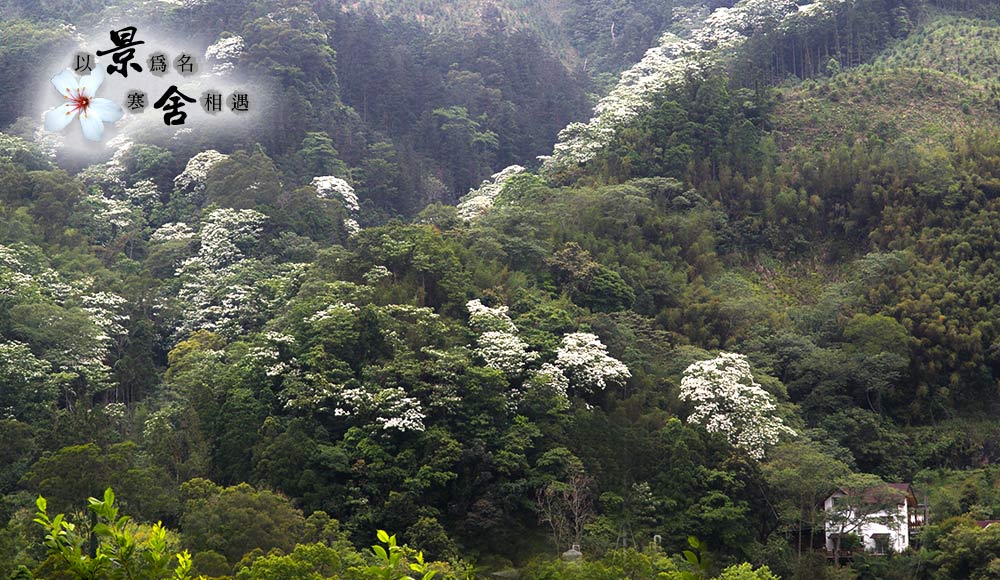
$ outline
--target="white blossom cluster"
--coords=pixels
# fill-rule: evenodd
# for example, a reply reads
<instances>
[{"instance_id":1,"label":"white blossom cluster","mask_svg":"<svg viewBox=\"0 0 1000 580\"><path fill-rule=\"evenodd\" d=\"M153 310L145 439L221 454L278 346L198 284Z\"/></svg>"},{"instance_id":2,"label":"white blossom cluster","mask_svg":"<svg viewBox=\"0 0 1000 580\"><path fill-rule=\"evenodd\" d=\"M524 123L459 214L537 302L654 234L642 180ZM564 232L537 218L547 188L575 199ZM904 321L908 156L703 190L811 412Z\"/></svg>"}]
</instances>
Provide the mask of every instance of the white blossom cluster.
<instances>
[{"instance_id":1,"label":"white blossom cluster","mask_svg":"<svg viewBox=\"0 0 1000 580\"><path fill-rule=\"evenodd\" d=\"M589 333L571 333L563 336L556 353L555 366L561 370L575 388L591 392L603 390L609 386L623 383L632 376L627 366L607 353L607 348L596 335Z\"/></svg>"},{"instance_id":2,"label":"white blossom cluster","mask_svg":"<svg viewBox=\"0 0 1000 580\"><path fill-rule=\"evenodd\" d=\"M350 216L344 220L344 225L351 235L356 234L361 230L356 218L360 210L359 199L354 189L346 180L333 176L317 176L312 180L311 185L315 188L320 199L341 201Z\"/></svg>"},{"instance_id":3,"label":"white blossom cluster","mask_svg":"<svg viewBox=\"0 0 1000 580\"><path fill-rule=\"evenodd\" d=\"M181 284L176 301L181 314L174 338L180 340L196 330L205 329L231 337L248 331L260 316L277 308L286 300L308 265L295 263L266 266L246 254L257 242L267 216L255 210L242 210L226 208L214 210L204 217L200 230L200 243L197 254L183 261L176 272ZM188 239L187 229L181 225L176 225L162 235L175 235L182 239Z\"/></svg>"},{"instance_id":4,"label":"white blossom cluster","mask_svg":"<svg viewBox=\"0 0 1000 580\"><path fill-rule=\"evenodd\" d=\"M781 418L774 416L776 406L772 397L753 377L750 366L745 356L734 353L721 352L717 358L692 363L685 371L680 388L680 399L693 403L694 409L688 419L689 423L703 425L708 432L725 434L731 445L757 460L764 458L766 448L778 442L782 436L796 436L795 432L784 424Z\"/></svg>"},{"instance_id":5,"label":"white blossom cluster","mask_svg":"<svg viewBox=\"0 0 1000 580\"><path fill-rule=\"evenodd\" d=\"M15 389L17 385L29 386L32 398L38 400L44 400L54 394L46 391L45 381L50 365L34 356L27 344L17 341L5 341L0 343L0 380L4 386L4 390L9 392ZM25 410L14 406L2 406L0 410L0 419L7 420L17 418L19 412Z\"/></svg>"},{"instance_id":6,"label":"white blossom cluster","mask_svg":"<svg viewBox=\"0 0 1000 580\"><path fill-rule=\"evenodd\" d=\"M82 309L89 314L92 321L103 333L102 337L113 338L127 335L125 324L129 321L129 316L123 313L128 301L122 296L106 291L97 291L92 293L82 295L80 299L82 303Z\"/></svg>"},{"instance_id":7,"label":"white blossom cluster","mask_svg":"<svg viewBox=\"0 0 1000 580\"><path fill-rule=\"evenodd\" d=\"M333 176L319 176L313 178L311 185L316 189L318 197L322 199L339 199L349 211L356 212L360 209L358 197L353 187L344 179Z\"/></svg>"},{"instance_id":8,"label":"white blossom cluster","mask_svg":"<svg viewBox=\"0 0 1000 580\"><path fill-rule=\"evenodd\" d=\"M486 361L486 366L500 371L510 377L518 376L525 370L526 366L538 358L538 353L529 351L528 344L515 334L509 332L489 331L481 334L478 338L475 353Z\"/></svg>"},{"instance_id":9,"label":"white blossom cluster","mask_svg":"<svg viewBox=\"0 0 1000 580\"><path fill-rule=\"evenodd\" d=\"M517 329L508 314L508 307L503 305L493 308L486 306L478 299L474 299L467 302L467 309L469 313L469 325L478 332L483 333L489 331L516 333Z\"/></svg>"},{"instance_id":10,"label":"white blossom cluster","mask_svg":"<svg viewBox=\"0 0 1000 580\"><path fill-rule=\"evenodd\" d=\"M22 138L0 132L0 157L11 159L16 161L29 158L36 155L44 155L43 151L36 145Z\"/></svg>"},{"instance_id":11,"label":"white blossom cluster","mask_svg":"<svg viewBox=\"0 0 1000 580\"><path fill-rule=\"evenodd\" d=\"M425 416L419 401L409 396L402 388L392 387L372 392L363 388L344 389L340 394L342 403L333 411L340 416L351 416L368 415L372 417L373 423L384 431L396 431L400 432L423 431Z\"/></svg>"},{"instance_id":12,"label":"white blossom cluster","mask_svg":"<svg viewBox=\"0 0 1000 580\"><path fill-rule=\"evenodd\" d=\"M657 46L650 48L638 63L624 72L615 88L598 103L588 123L571 123L560 133L552 155L542 157L544 170L551 171L583 164L605 149L622 127L650 108L655 94L670 86L678 86L689 77L697 78L729 56L757 31L768 28L786 28L797 23L801 14L832 16L834 6L853 0L821 0L802 6L794 0L742 0L730 8L716 8L686 40L670 32L662 36Z\"/></svg>"},{"instance_id":13,"label":"white blossom cluster","mask_svg":"<svg viewBox=\"0 0 1000 580\"><path fill-rule=\"evenodd\" d=\"M332 304L308 317L306 321L310 323L315 323L330 319L336 316L345 314L352 315L359 312L359 306L349 302L338 301L337 303Z\"/></svg>"},{"instance_id":14,"label":"white blossom cluster","mask_svg":"<svg viewBox=\"0 0 1000 580\"><path fill-rule=\"evenodd\" d=\"M470 221L484 214L492 208L496 199L502 192L504 187L509 179L526 171L524 167L517 165L512 165L492 175L490 179L483 182L478 189L474 189L461 199L457 207L459 216L466 221Z\"/></svg>"},{"instance_id":15,"label":"white blossom cluster","mask_svg":"<svg viewBox=\"0 0 1000 580\"><path fill-rule=\"evenodd\" d=\"M201 247L197 258L210 268L220 268L237 262L245 257L240 247L256 242L263 229L263 225L267 218L265 214L252 209L219 208L211 211L203 222L200 233Z\"/></svg>"},{"instance_id":16,"label":"white blossom cluster","mask_svg":"<svg viewBox=\"0 0 1000 580\"><path fill-rule=\"evenodd\" d=\"M61 306L69 308L81 307L101 334L94 336L84 353L66 353L67 355L78 356L78 362L90 364L95 377L109 370L103 361L107 357L110 339L126 335L125 323L129 320L124 312L127 301L116 293L95 289L96 281L89 276L68 283L62 279L57 271L43 264L29 265L15 249L0 244L0 296L15 297L27 301L44 301L48 299Z\"/></svg>"},{"instance_id":17,"label":"white blossom cluster","mask_svg":"<svg viewBox=\"0 0 1000 580\"><path fill-rule=\"evenodd\" d=\"M88 218L82 227L96 243L109 243L126 231L141 228L145 225L146 215L160 203L160 193L155 183L150 179L141 180L131 185L127 184L125 157L134 145L133 141L120 133L108 142L108 147L114 147L114 153L108 162L88 166L77 176L85 184L89 193L84 197L83 204L90 211L85 214Z\"/></svg>"},{"instance_id":18,"label":"white blossom cluster","mask_svg":"<svg viewBox=\"0 0 1000 580\"><path fill-rule=\"evenodd\" d=\"M7 246L0 245L0 296L39 296L43 286L35 275L24 263L16 250ZM57 275L53 270L50 274L51 281L58 280Z\"/></svg>"},{"instance_id":19,"label":"white blossom cluster","mask_svg":"<svg viewBox=\"0 0 1000 580\"><path fill-rule=\"evenodd\" d=\"M283 345L290 346L296 343L294 336L274 331L268 331L264 333L264 338L275 345Z\"/></svg>"},{"instance_id":20,"label":"white blossom cluster","mask_svg":"<svg viewBox=\"0 0 1000 580\"><path fill-rule=\"evenodd\" d=\"M335 398L333 390L317 377L310 374L306 377L313 380L304 381L285 382L278 396L284 403L284 408L288 410L310 412L327 411L331 409L331 403ZM335 407L335 414L341 414L343 410L339 407Z\"/></svg>"},{"instance_id":21,"label":"white blossom cluster","mask_svg":"<svg viewBox=\"0 0 1000 580\"><path fill-rule=\"evenodd\" d=\"M518 330L508 315L506 306L491 308L485 305L478 299L473 299L466 304L470 314L469 321L470 327L479 333L475 354L485 361L487 367L499 370L509 377L515 377L521 374L527 366L538 358L538 353L529 351L527 343L517 336Z\"/></svg>"},{"instance_id":22,"label":"white blossom cluster","mask_svg":"<svg viewBox=\"0 0 1000 580\"><path fill-rule=\"evenodd\" d=\"M151 413L143 423L142 436L144 441L148 443L159 441L167 441L172 434L179 428L178 422L180 417L184 416L184 411L177 403L171 403Z\"/></svg>"},{"instance_id":23,"label":"white blossom cluster","mask_svg":"<svg viewBox=\"0 0 1000 580\"><path fill-rule=\"evenodd\" d=\"M162 225L151 234L150 241L155 242L181 241L194 239L198 236L189 225L179 222L170 222Z\"/></svg>"},{"instance_id":24,"label":"white blossom cluster","mask_svg":"<svg viewBox=\"0 0 1000 580\"><path fill-rule=\"evenodd\" d=\"M245 47L244 38L238 35L234 35L219 40L215 43L206 48L205 54L206 62L211 63L213 73L221 74L230 72L235 69L235 62L242 54Z\"/></svg>"},{"instance_id":25,"label":"white blossom cluster","mask_svg":"<svg viewBox=\"0 0 1000 580\"><path fill-rule=\"evenodd\" d=\"M126 300L117 294L96 288L95 280L89 277L69 282L63 280L57 271L43 264L37 264L29 253L22 254L16 249L0 245L0 295L26 302L51 302L69 309L81 307L93 324L96 331L89 340L80 342L81 346L53 355L62 361L57 370L80 374L94 386L105 385L110 376L110 369L105 362L109 353L111 340L126 335L125 323L129 320L125 312Z\"/></svg>"},{"instance_id":26,"label":"white blossom cluster","mask_svg":"<svg viewBox=\"0 0 1000 580\"><path fill-rule=\"evenodd\" d=\"M294 357L282 356L282 347L294 346L295 340L293 336L273 331L268 331L262 334L264 344L251 347L246 356L251 362L262 367L265 375L272 378L280 377L301 376L301 370L298 360Z\"/></svg>"},{"instance_id":27,"label":"white blossom cluster","mask_svg":"<svg viewBox=\"0 0 1000 580\"><path fill-rule=\"evenodd\" d=\"M375 265L362 276L368 284L375 284L381 280L392 276L391 271L386 267L382 265Z\"/></svg>"},{"instance_id":28,"label":"white blossom cluster","mask_svg":"<svg viewBox=\"0 0 1000 580\"><path fill-rule=\"evenodd\" d=\"M535 383L545 385L559 400L563 402L564 406L568 406L568 393L570 386L569 380L564 373L561 368L551 363L544 363L534 374L531 380Z\"/></svg>"},{"instance_id":29,"label":"white blossom cluster","mask_svg":"<svg viewBox=\"0 0 1000 580\"><path fill-rule=\"evenodd\" d=\"M0 374L6 382L15 382L26 383L45 378L48 365L43 361L35 357L30 348L27 344L19 341L5 341L0 343Z\"/></svg>"},{"instance_id":30,"label":"white blossom cluster","mask_svg":"<svg viewBox=\"0 0 1000 580\"><path fill-rule=\"evenodd\" d=\"M121 425L125 420L127 415L128 409L126 404L118 402L107 403L103 408L103 411L106 417L108 417L115 425Z\"/></svg>"},{"instance_id":31,"label":"white blossom cluster","mask_svg":"<svg viewBox=\"0 0 1000 580\"><path fill-rule=\"evenodd\" d=\"M536 386L544 386L568 405L568 392L571 387L579 391L592 393L603 390L610 386L624 383L631 375L626 365L608 354L607 348L596 335L588 333L571 333L563 335L553 363L546 362L532 371L527 381ZM478 298L467 302L470 327L478 333L474 353L485 361L487 367L499 370L510 378L522 376L540 359L540 353L529 351L529 345L518 336L518 329L509 316L507 306L487 307ZM511 398L512 403L516 403L522 394L516 387Z\"/></svg>"},{"instance_id":32,"label":"white blossom cluster","mask_svg":"<svg viewBox=\"0 0 1000 580\"><path fill-rule=\"evenodd\" d=\"M212 149L197 154L190 159L182 173L173 178L176 191L193 198L198 198L204 190L206 178L210 169L219 163L228 159L229 156Z\"/></svg>"},{"instance_id":33,"label":"white blossom cluster","mask_svg":"<svg viewBox=\"0 0 1000 580\"><path fill-rule=\"evenodd\" d=\"M155 183L151 180L141 180L132 185L125 188L125 199L134 206L145 208L149 208L156 204L159 200L160 194Z\"/></svg>"},{"instance_id":34,"label":"white blossom cluster","mask_svg":"<svg viewBox=\"0 0 1000 580\"><path fill-rule=\"evenodd\" d=\"M129 229L136 223L137 219L134 207L125 201L106 197L100 194L88 195L85 201L94 209L94 217L99 225L104 226L110 225L117 231ZM103 236L98 235L100 240Z\"/></svg>"},{"instance_id":35,"label":"white blossom cluster","mask_svg":"<svg viewBox=\"0 0 1000 580\"><path fill-rule=\"evenodd\" d=\"M387 304L376 309L384 342L394 350L406 350L413 347L421 348L414 343L421 341L413 331L418 329L420 337L436 337L448 332L449 328L441 319L440 315L434 312L433 308L416 306L404 304Z\"/></svg>"}]
</instances>

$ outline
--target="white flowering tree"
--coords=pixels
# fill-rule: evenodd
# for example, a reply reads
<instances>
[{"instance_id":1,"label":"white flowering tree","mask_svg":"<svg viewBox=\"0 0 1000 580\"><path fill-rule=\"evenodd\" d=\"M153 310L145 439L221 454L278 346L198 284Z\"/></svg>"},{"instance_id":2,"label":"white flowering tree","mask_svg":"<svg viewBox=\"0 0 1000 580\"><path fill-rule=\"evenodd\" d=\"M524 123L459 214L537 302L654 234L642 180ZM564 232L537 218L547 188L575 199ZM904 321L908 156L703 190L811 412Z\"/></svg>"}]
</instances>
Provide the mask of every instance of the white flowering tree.
<instances>
[{"instance_id":1,"label":"white flowering tree","mask_svg":"<svg viewBox=\"0 0 1000 580\"><path fill-rule=\"evenodd\" d=\"M98 164L90 165L78 174L78 178L92 191L97 190L108 196L117 196L124 192L126 185L126 178L125 157L135 144L122 133L108 141L107 148L114 148L115 152L107 162Z\"/></svg>"},{"instance_id":2,"label":"white flowering tree","mask_svg":"<svg viewBox=\"0 0 1000 580\"><path fill-rule=\"evenodd\" d=\"M79 297L83 310L89 314L94 325L102 331L100 338L107 340L117 339L126 335L127 331L125 326L129 320L129 316L123 312L127 306L127 300L123 297L111 292L92 289L93 280L88 278L86 286L92 290L81 293Z\"/></svg>"},{"instance_id":3,"label":"white flowering tree","mask_svg":"<svg viewBox=\"0 0 1000 580\"><path fill-rule=\"evenodd\" d=\"M516 333L517 329L508 314L508 307L503 305L495 307L490 307L485 305L478 299L474 299L467 302L467 309L469 312L469 326L478 332L483 333L491 331L498 332Z\"/></svg>"},{"instance_id":4,"label":"white flowering tree","mask_svg":"<svg viewBox=\"0 0 1000 580\"><path fill-rule=\"evenodd\" d=\"M533 388L553 395L557 404L557 408L561 409L565 409L569 407L568 391L569 389L569 380L558 366L551 363L543 363L540 368L534 371L528 381L529 385Z\"/></svg>"},{"instance_id":5,"label":"white flowering tree","mask_svg":"<svg viewBox=\"0 0 1000 580\"><path fill-rule=\"evenodd\" d=\"M592 393L602 391L611 386L624 384L632 375L626 365L608 354L607 348L596 335L589 333L571 333L563 336L556 353L555 365L568 380L569 386L581 392Z\"/></svg>"},{"instance_id":6,"label":"white flowering tree","mask_svg":"<svg viewBox=\"0 0 1000 580\"><path fill-rule=\"evenodd\" d=\"M107 363L113 342L127 335L125 326L128 320L126 299L103 288L93 277L85 276L68 281L57 271L49 266L37 249L24 246L13 248L0 245L0 298L6 302L12 332L21 340L7 343L2 347L7 358L0 363L0 374L13 373L6 378L0 377L0 390L16 388L17 376L28 377L23 371L15 371L17 366L37 368L35 362L43 360L47 375L44 387L32 382L29 390L42 401L52 389L61 392L68 407L77 399L107 389L110 385L111 370ZM33 351L38 355L38 359L16 358Z\"/></svg>"},{"instance_id":7,"label":"white flowering tree","mask_svg":"<svg viewBox=\"0 0 1000 580\"><path fill-rule=\"evenodd\" d=\"M345 227L352 236L361 230L357 220L360 209L359 199L353 187L344 179L329 175L314 177L311 184L315 189L319 198L325 200L333 200L342 203L349 217L344 220Z\"/></svg>"},{"instance_id":8,"label":"white flowering tree","mask_svg":"<svg viewBox=\"0 0 1000 580\"><path fill-rule=\"evenodd\" d=\"M492 175L490 179L484 181L478 189L474 189L461 199L457 207L459 216L466 221L472 220L484 214L492 208L495 201L502 192L507 182L513 177L527 171L524 167L517 165L512 165Z\"/></svg>"},{"instance_id":9,"label":"white flowering tree","mask_svg":"<svg viewBox=\"0 0 1000 580\"><path fill-rule=\"evenodd\" d=\"M490 308L477 299L467 302L467 308L470 314L469 321L470 326L479 333L475 354L485 361L487 367L499 370L509 378L518 377L529 364L538 358L538 353L528 351L528 344L517 335L517 328L507 314L507 306Z\"/></svg>"},{"instance_id":10,"label":"white flowering tree","mask_svg":"<svg viewBox=\"0 0 1000 580\"><path fill-rule=\"evenodd\" d=\"M478 337L475 353L486 361L486 366L499 370L509 377L518 376L525 370L526 366L538 358L538 353L528 351L528 344L515 334L507 332L490 331L482 334Z\"/></svg>"},{"instance_id":11,"label":"white flowering tree","mask_svg":"<svg viewBox=\"0 0 1000 580\"><path fill-rule=\"evenodd\" d=\"M792 437L797 434L775 415L776 407L773 397L754 380L749 363L744 355L722 352L715 358L693 363L686 369L681 383L680 398L694 405L687 422L704 426L709 433L722 433L733 446L755 459L762 459L767 448L777 443L783 437Z\"/></svg>"},{"instance_id":12,"label":"white flowering tree","mask_svg":"<svg viewBox=\"0 0 1000 580\"><path fill-rule=\"evenodd\" d=\"M400 432L423 431L425 415L419 402L416 398L408 396L404 390L398 387L382 389L368 389L361 387L342 390L334 395L340 402L334 410L334 415L348 417L364 417L369 419L369 424L383 431L395 431Z\"/></svg>"},{"instance_id":13,"label":"white flowering tree","mask_svg":"<svg viewBox=\"0 0 1000 580\"><path fill-rule=\"evenodd\" d=\"M81 202L81 210L76 218L81 229L86 232L93 241L99 244L106 245L123 235L140 227L144 224L141 208L134 206L127 201L106 197L99 193L86 195Z\"/></svg>"},{"instance_id":14,"label":"white flowering tree","mask_svg":"<svg viewBox=\"0 0 1000 580\"><path fill-rule=\"evenodd\" d=\"M179 222L170 222L162 225L153 232L150 236L150 242L157 243L179 241L188 241L196 238L197 234L189 225Z\"/></svg>"},{"instance_id":15,"label":"white flowering tree","mask_svg":"<svg viewBox=\"0 0 1000 580\"><path fill-rule=\"evenodd\" d=\"M198 236L200 244L197 254L183 261L176 273L180 284L176 303L180 312L175 338L179 340L200 329L216 332L230 338L250 330L289 298L306 268L306 264L290 263L267 265L249 254L258 242L267 216L255 210L225 208L213 210L203 219ZM188 239L188 229L178 223L161 233L166 238Z\"/></svg>"},{"instance_id":16,"label":"white flowering tree","mask_svg":"<svg viewBox=\"0 0 1000 580\"><path fill-rule=\"evenodd\" d=\"M238 262L245 257L244 250L256 243L263 229L267 216L255 210L249 209L235 209L225 208L211 211L203 222L200 233L201 247L197 258L211 268L219 268Z\"/></svg>"},{"instance_id":17,"label":"white flowering tree","mask_svg":"<svg viewBox=\"0 0 1000 580\"><path fill-rule=\"evenodd\" d=\"M221 162L228 159L229 156L212 149L198 153L189 160L183 172L174 178L174 186L176 191L182 195L197 201L205 191L206 181L209 170Z\"/></svg>"},{"instance_id":18,"label":"white flowering tree","mask_svg":"<svg viewBox=\"0 0 1000 580\"><path fill-rule=\"evenodd\" d=\"M148 209L159 204L160 194L155 183L149 179L138 181L132 185L125 188L125 200L134 206Z\"/></svg>"},{"instance_id":19,"label":"white flowering tree","mask_svg":"<svg viewBox=\"0 0 1000 580\"><path fill-rule=\"evenodd\" d=\"M212 67L212 72L216 74L225 74L231 72L235 69L235 63L244 52L245 44L243 37L238 35L233 35L219 40L215 43L206 48L205 55L206 60Z\"/></svg>"},{"instance_id":20,"label":"white flowering tree","mask_svg":"<svg viewBox=\"0 0 1000 580\"><path fill-rule=\"evenodd\" d=\"M671 33L663 34L656 46L651 47L637 64L623 72L617 85L595 107L593 117L586 123L572 123L560 132L551 156L542 157L544 171L554 171L589 162L610 144L617 132L651 107L657 94L667 87L679 86L689 78L702 78L706 71L726 62L742 44L758 31L795 27L800 31L806 15L810 17L809 24L813 26L836 15L833 8L850 0L820 0L801 6L794 0L741 0L731 7L719 7L711 13L685 39Z\"/></svg>"}]
</instances>

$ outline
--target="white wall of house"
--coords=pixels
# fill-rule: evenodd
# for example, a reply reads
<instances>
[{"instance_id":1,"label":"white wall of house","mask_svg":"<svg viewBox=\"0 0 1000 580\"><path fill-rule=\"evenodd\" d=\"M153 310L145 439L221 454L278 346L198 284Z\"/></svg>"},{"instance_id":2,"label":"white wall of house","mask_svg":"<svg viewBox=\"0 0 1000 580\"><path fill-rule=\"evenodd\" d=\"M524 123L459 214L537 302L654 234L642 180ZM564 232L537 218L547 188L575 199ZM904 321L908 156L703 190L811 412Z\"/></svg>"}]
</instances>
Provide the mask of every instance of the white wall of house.
<instances>
[{"instance_id":1,"label":"white wall of house","mask_svg":"<svg viewBox=\"0 0 1000 580\"><path fill-rule=\"evenodd\" d=\"M883 534L888 535L890 545L895 552L901 552L909 547L909 519L908 506L905 500L894 509L896 510L878 512L872 515L866 523L856 530L848 530L846 534L853 534L862 539L865 551L876 552L876 541L875 536ZM839 528L828 523L826 527L826 549L833 552L835 546L833 535L839 532ZM836 498L843 497L843 493L838 493L828 497L824 504L824 508L828 513L833 511ZM884 523L887 518L894 518L896 522L895 528Z\"/></svg>"}]
</instances>

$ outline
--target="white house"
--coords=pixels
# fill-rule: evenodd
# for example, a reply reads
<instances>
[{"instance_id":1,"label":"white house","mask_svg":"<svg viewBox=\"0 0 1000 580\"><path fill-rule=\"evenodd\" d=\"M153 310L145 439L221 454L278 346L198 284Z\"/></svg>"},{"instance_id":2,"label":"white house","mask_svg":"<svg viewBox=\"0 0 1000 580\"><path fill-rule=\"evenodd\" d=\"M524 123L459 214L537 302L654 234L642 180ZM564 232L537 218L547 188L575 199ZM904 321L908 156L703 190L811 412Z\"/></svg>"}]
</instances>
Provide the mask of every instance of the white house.
<instances>
[{"instance_id":1,"label":"white house","mask_svg":"<svg viewBox=\"0 0 1000 580\"><path fill-rule=\"evenodd\" d=\"M910 546L915 529L924 524L925 514L920 509L912 486L907 483L891 483L867 490L860 496L847 500L848 494L844 489L838 489L825 500L824 509L828 516L825 531L827 551L832 552L836 549L836 538L838 534L853 535L859 538L865 551L877 554L884 554L890 551L901 552ZM864 509L867 504L872 509ZM842 544L841 551L846 551Z\"/></svg>"}]
</instances>

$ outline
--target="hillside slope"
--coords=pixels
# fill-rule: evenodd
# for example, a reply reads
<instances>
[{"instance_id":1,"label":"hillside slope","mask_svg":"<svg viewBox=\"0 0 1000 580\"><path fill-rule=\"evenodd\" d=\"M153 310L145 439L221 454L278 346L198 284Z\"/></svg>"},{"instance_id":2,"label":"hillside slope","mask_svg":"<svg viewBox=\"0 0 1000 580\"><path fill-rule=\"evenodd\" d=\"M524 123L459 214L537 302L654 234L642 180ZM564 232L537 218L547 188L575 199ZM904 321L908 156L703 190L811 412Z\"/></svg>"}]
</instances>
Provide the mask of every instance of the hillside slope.
<instances>
[{"instance_id":1,"label":"hillside slope","mask_svg":"<svg viewBox=\"0 0 1000 580\"><path fill-rule=\"evenodd\" d=\"M948 144L956 134L965 134L973 129L1000 124L1000 87L995 72L1000 64L1000 27L993 21L940 14L931 17L907 38L890 47L870 64L844 70L831 77L806 81L778 90L775 116L775 137L784 150L795 146L827 148L871 136L890 142L900 139L913 143Z\"/></svg>"}]
</instances>

